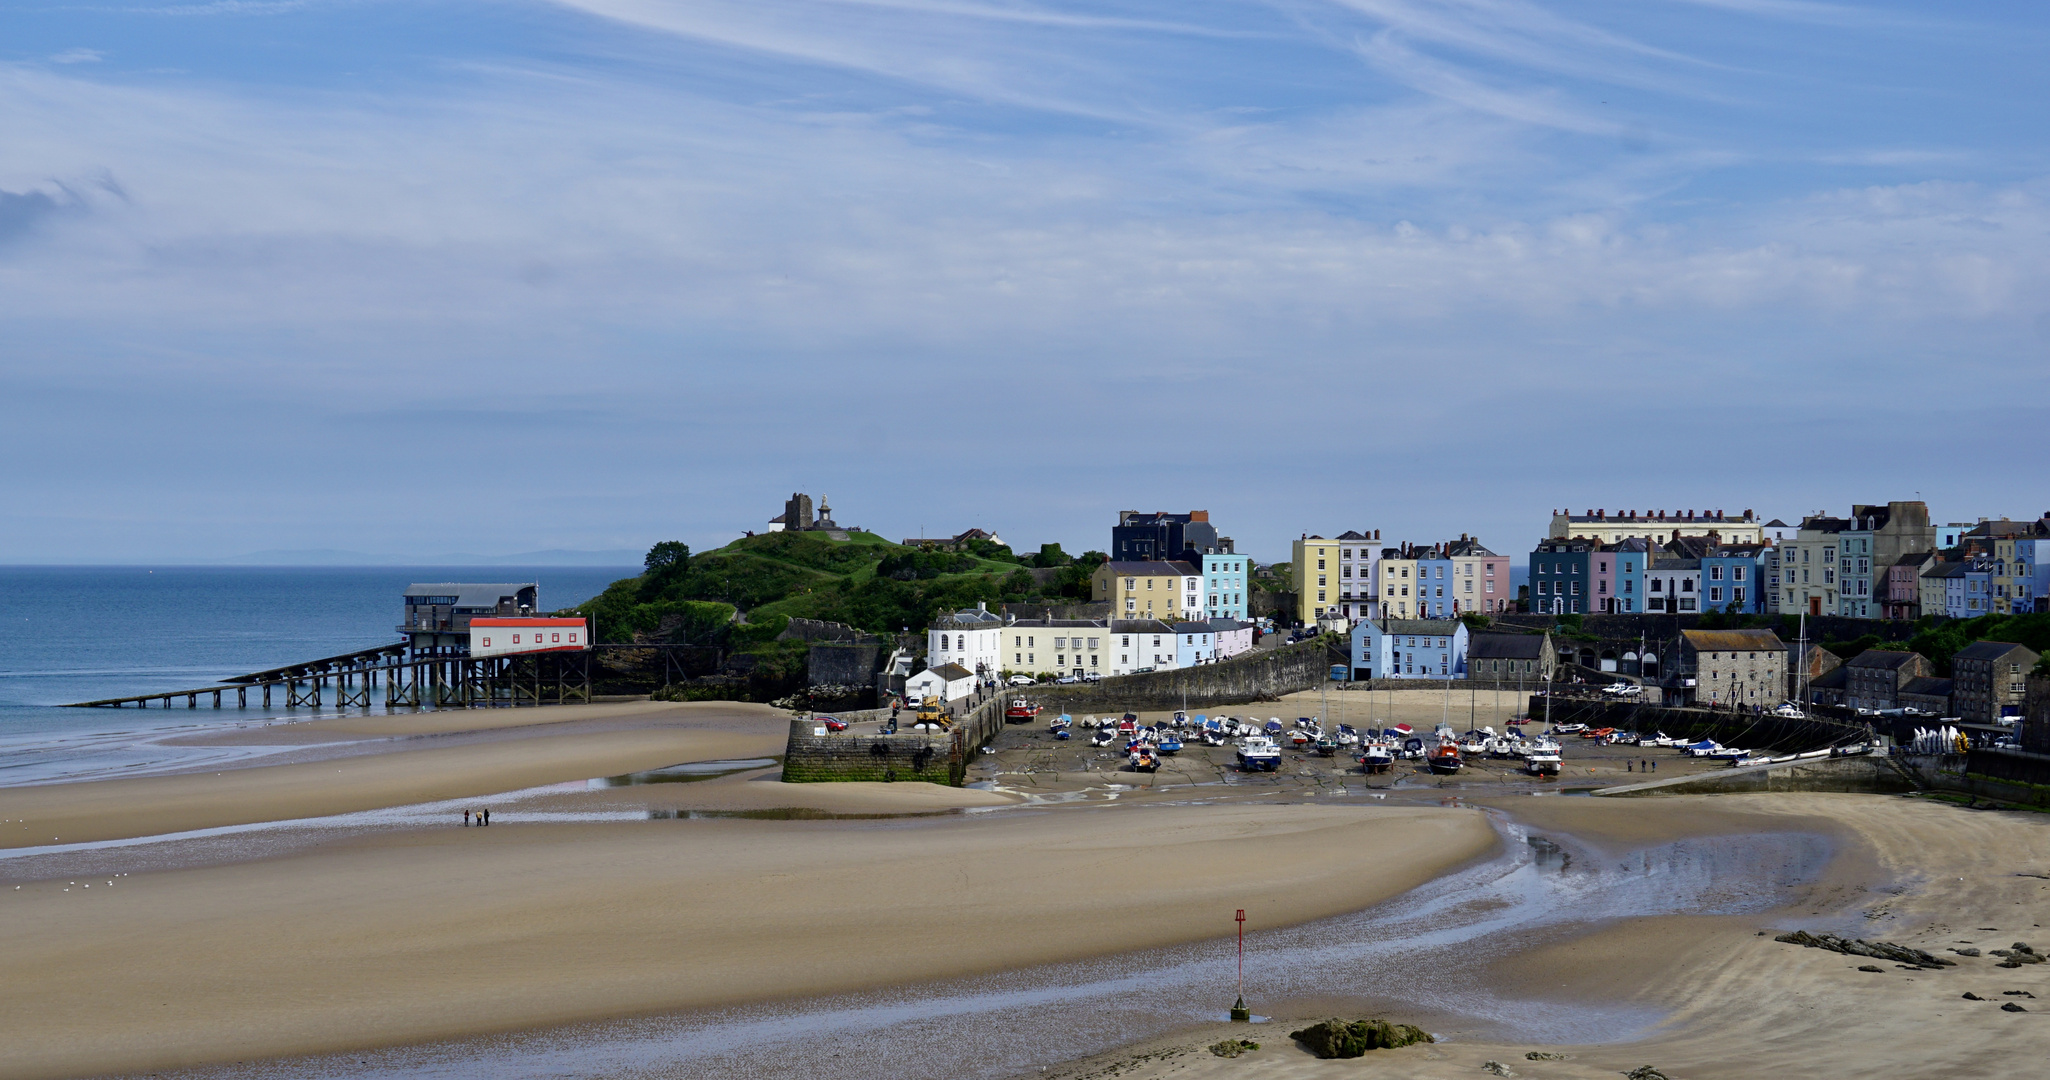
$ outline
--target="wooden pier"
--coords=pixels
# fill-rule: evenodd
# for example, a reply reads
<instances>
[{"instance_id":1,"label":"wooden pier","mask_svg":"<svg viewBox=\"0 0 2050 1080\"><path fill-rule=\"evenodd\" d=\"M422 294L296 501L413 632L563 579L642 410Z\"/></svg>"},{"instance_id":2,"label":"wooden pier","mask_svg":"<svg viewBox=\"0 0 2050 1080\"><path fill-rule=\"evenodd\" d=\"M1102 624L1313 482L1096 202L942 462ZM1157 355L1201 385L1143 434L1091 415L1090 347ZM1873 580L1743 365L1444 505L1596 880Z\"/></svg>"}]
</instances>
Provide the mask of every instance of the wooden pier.
<instances>
[{"instance_id":1,"label":"wooden pier","mask_svg":"<svg viewBox=\"0 0 2050 1080\"><path fill-rule=\"evenodd\" d=\"M217 685L72 703L69 707L172 707L181 699L187 709L197 709L204 698L215 709L226 707L226 695L233 694L235 708L250 708L252 693L260 694L259 708L274 708L273 693L278 693L284 708L359 707L368 709L381 688L385 707L444 707L523 706L591 701L591 651L547 652L478 659L438 656L410 657L404 644L393 644L230 678Z\"/></svg>"}]
</instances>

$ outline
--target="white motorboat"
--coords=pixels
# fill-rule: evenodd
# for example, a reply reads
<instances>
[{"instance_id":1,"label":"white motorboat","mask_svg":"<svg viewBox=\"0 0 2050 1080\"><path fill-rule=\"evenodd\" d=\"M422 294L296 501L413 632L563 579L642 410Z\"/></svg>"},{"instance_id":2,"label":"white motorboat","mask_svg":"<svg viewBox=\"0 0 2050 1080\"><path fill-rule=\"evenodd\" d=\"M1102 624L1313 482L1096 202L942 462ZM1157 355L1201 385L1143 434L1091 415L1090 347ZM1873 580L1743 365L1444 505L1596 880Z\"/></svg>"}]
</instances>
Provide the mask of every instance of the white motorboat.
<instances>
[{"instance_id":1,"label":"white motorboat","mask_svg":"<svg viewBox=\"0 0 2050 1080\"><path fill-rule=\"evenodd\" d=\"M1240 740L1235 752L1238 763L1242 771L1277 771L1283 754L1273 738L1263 735L1248 735Z\"/></svg>"}]
</instances>

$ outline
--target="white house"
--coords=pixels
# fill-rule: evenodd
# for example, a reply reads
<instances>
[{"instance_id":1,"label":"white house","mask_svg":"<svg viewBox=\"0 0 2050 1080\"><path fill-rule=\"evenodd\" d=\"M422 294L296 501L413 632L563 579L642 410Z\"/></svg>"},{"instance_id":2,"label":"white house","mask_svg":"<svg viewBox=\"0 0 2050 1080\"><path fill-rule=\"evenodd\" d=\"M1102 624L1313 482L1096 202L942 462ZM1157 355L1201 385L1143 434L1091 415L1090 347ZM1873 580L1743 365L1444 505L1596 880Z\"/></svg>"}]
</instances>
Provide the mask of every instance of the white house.
<instances>
[{"instance_id":1,"label":"white house","mask_svg":"<svg viewBox=\"0 0 2050 1080\"><path fill-rule=\"evenodd\" d=\"M1119 675L1145 671L1173 669L1179 667L1177 638L1174 627L1158 620L1113 620L1110 627L1111 655L1115 658L1110 674Z\"/></svg>"},{"instance_id":2,"label":"white house","mask_svg":"<svg viewBox=\"0 0 2050 1080\"><path fill-rule=\"evenodd\" d=\"M1003 618L987 610L984 604L974 609L966 609L937 618L928 631L928 665L934 668L956 663L981 681L993 682L1006 666L1003 661Z\"/></svg>"},{"instance_id":3,"label":"white house","mask_svg":"<svg viewBox=\"0 0 2050 1080\"><path fill-rule=\"evenodd\" d=\"M905 693L907 700L937 696L948 704L970 696L974 691L977 679L974 673L956 664L946 664L938 667L931 667L907 679L905 683Z\"/></svg>"},{"instance_id":4,"label":"white house","mask_svg":"<svg viewBox=\"0 0 2050 1080\"><path fill-rule=\"evenodd\" d=\"M1213 632L1217 659L1224 660L1251 650L1254 644L1253 636L1254 628L1252 623L1243 620L1225 619L1212 619L1209 624Z\"/></svg>"},{"instance_id":5,"label":"white house","mask_svg":"<svg viewBox=\"0 0 2050 1080\"><path fill-rule=\"evenodd\" d=\"M1645 603L1647 612L1671 614L1697 613L1701 611L1701 563L1700 559L1662 558L1648 565L1645 571Z\"/></svg>"}]
</instances>

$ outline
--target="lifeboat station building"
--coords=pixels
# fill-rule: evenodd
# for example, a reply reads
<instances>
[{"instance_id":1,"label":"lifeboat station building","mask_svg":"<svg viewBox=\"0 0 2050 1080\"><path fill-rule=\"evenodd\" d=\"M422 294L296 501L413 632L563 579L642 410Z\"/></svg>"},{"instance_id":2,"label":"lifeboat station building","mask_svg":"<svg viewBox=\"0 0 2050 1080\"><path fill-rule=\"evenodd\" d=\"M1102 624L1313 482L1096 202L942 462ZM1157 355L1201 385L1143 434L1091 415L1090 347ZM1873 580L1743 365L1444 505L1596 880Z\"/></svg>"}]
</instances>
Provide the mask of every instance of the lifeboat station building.
<instances>
[{"instance_id":1,"label":"lifeboat station building","mask_svg":"<svg viewBox=\"0 0 2050 1080\"><path fill-rule=\"evenodd\" d=\"M538 583L417 583L408 586L404 596L404 617L397 630L405 636L413 656L464 656L471 650L471 621L481 618L532 618L538 612Z\"/></svg>"}]
</instances>

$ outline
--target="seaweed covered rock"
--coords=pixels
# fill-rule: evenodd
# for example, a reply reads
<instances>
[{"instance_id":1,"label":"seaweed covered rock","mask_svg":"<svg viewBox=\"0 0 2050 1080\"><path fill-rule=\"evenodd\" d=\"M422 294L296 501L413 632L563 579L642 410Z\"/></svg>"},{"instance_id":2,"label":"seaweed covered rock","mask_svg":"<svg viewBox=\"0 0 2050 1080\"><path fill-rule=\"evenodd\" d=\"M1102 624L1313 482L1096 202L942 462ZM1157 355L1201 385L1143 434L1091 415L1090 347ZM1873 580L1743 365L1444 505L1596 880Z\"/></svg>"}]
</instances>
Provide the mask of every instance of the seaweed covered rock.
<instances>
[{"instance_id":1,"label":"seaweed covered rock","mask_svg":"<svg viewBox=\"0 0 2050 1080\"><path fill-rule=\"evenodd\" d=\"M1665 1073L1650 1065L1645 1065L1624 1074L1629 1080L1669 1080Z\"/></svg>"},{"instance_id":2,"label":"seaweed covered rock","mask_svg":"<svg viewBox=\"0 0 2050 1080\"><path fill-rule=\"evenodd\" d=\"M1291 1037L1305 1046L1320 1058L1352 1058L1361 1056L1369 1050L1394 1048L1435 1041L1430 1034L1413 1025L1394 1023L1381 1019L1348 1022L1336 1017L1292 1033Z\"/></svg>"},{"instance_id":3,"label":"seaweed covered rock","mask_svg":"<svg viewBox=\"0 0 2050 1080\"><path fill-rule=\"evenodd\" d=\"M1213 1055L1226 1058L1235 1058L1247 1052L1259 1049L1261 1044L1250 1040L1240 1039L1226 1039L1210 1046L1209 1050Z\"/></svg>"}]
</instances>

